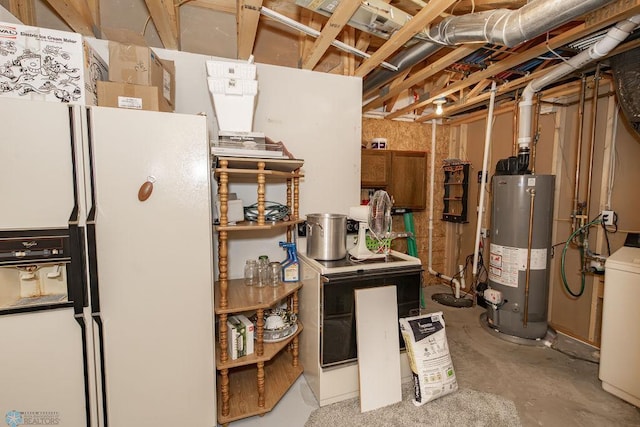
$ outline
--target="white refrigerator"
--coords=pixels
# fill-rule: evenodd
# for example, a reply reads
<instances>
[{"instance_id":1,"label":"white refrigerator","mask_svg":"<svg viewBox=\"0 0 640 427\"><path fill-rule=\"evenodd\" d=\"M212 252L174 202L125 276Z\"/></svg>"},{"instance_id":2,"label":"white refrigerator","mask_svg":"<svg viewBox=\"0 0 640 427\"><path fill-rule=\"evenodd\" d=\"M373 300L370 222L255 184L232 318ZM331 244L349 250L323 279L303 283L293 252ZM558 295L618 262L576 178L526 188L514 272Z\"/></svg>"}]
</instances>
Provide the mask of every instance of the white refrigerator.
<instances>
[{"instance_id":1,"label":"white refrigerator","mask_svg":"<svg viewBox=\"0 0 640 427\"><path fill-rule=\"evenodd\" d=\"M0 419L10 426L49 424L64 426L105 426L216 425L215 393L212 236L210 162L206 117L6 99L0 99L0 198L0 342Z\"/></svg>"}]
</instances>

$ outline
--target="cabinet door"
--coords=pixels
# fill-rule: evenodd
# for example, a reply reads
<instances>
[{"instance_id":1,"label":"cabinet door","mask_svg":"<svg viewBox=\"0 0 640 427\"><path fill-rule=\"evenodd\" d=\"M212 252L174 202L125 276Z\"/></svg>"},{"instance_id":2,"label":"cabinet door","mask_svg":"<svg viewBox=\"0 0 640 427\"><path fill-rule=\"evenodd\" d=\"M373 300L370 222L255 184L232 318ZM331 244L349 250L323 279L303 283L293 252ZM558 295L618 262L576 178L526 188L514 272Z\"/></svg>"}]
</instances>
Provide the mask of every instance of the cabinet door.
<instances>
[{"instance_id":1,"label":"cabinet door","mask_svg":"<svg viewBox=\"0 0 640 427\"><path fill-rule=\"evenodd\" d=\"M392 169L391 180L388 191L394 200L394 207L398 208L417 209L425 209L426 205L426 185L427 153L416 151L392 151Z\"/></svg>"},{"instance_id":2,"label":"cabinet door","mask_svg":"<svg viewBox=\"0 0 640 427\"><path fill-rule=\"evenodd\" d=\"M391 152L384 150L361 150L361 186L364 187L386 188L388 187L391 175Z\"/></svg>"}]
</instances>

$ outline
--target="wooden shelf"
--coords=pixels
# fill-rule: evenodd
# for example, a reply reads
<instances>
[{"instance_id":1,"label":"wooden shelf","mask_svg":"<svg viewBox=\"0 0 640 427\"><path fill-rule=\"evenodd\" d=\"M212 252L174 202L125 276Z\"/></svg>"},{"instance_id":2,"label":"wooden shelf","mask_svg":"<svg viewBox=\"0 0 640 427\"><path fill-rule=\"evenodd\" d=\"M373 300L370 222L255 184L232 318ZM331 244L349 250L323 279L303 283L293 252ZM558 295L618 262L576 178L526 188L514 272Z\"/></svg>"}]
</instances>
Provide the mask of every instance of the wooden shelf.
<instances>
[{"instance_id":1,"label":"wooden shelf","mask_svg":"<svg viewBox=\"0 0 640 427\"><path fill-rule=\"evenodd\" d=\"M227 305L224 309L219 306L220 299L220 289L219 282L216 281L214 288L215 296L215 314L221 314L225 313L228 314L259 309L265 309L273 306L276 302L280 301L296 292L302 286L302 282L285 282L276 287L270 286L259 287L253 286L246 286L243 279L230 279L228 282L227 299Z\"/></svg>"},{"instance_id":2,"label":"wooden shelf","mask_svg":"<svg viewBox=\"0 0 640 427\"><path fill-rule=\"evenodd\" d=\"M300 363L294 368L291 353L282 350L277 356L265 364L265 407L258 407L257 372L255 365L237 368L229 372L230 394L230 410L227 416L222 416L220 404L218 408L218 423L224 424L252 416L264 414L272 410L296 380L303 373L303 368ZM221 398L218 390L218 402Z\"/></svg>"},{"instance_id":3,"label":"wooden shelf","mask_svg":"<svg viewBox=\"0 0 640 427\"><path fill-rule=\"evenodd\" d=\"M302 160L223 157L218 157L214 174L218 182L218 193L221 203L221 224L213 227L219 233L218 248L219 280L214 283L214 313L218 316L219 340L216 344L216 368L218 375L218 423L226 425L230 422L255 415L264 414L272 409L302 372L298 356L298 338L303 328L300 322L295 333L280 342L266 344L263 340L263 324L259 322L255 353L232 361L222 348L227 348L229 339L226 319L228 315L256 311L260 317L262 311L285 301L294 314L298 315L298 292L303 282L285 282L276 287L268 286L262 287L246 286L243 279L228 279L229 231L241 231L258 232L278 229L290 242L299 224L305 221L299 218L299 182ZM235 181L254 180L257 195L258 221L242 221L236 224L228 224L225 214L228 200L230 177ZM292 219L288 221L264 222L266 182L272 180L286 181L287 190L286 205Z\"/></svg>"},{"instance_id":4,"label":"wooden shelf","mask_svg":"<svg viewBox=\"0 0 640 427\"><path fill-rule=\"evenodd\" d=\"M219 356L221 351L218 342L216 345L216 350L217 360L216 367L218 370L227 369L249 365L253 365L259 362L265 362L270 360L288 345L303 330L303 326L301 322L298 322L298 328L295 333L280 342L272 343L263 342L264 350L262 356L257 356L256 353L233 360L228 360L224 363L221 362Z\"/></svg>"},{"instance_id":5,"label":"wooden shelf","mask_svg":"<svg viewBox=\"0 0 640 427\"><path fill-rule=\"evenodd\" d=\"M270 222L260 225L256 222L249 221L245 221L239 222L235 225L231 224L226 226L218 225L214 226L216 231L248 231L269 230L279 228L284 228L302 223L306 220L303 219L296 219L298 220L286 221L282 221Z\"/></svg>"},{"instance_id":6,"label":"wooden shelf","mask_svg":"<svg viewBox=\"0 0 640 427\"><path fill-rule=\"evenodd\" d=\"M270 173L280 172L282 176L292 176L290 173L302 167L304 163L304 160L298 159L280 159L262 158L236 157L216 156L218 165L223 160L228 161L228 167L225 171L236 170L236 173L250 173L254 174L259 172L258 167L260 162L265 164L265 172L268 171ZM216 172L220 170L216 165Z\"/></svg>"}]
</instances>

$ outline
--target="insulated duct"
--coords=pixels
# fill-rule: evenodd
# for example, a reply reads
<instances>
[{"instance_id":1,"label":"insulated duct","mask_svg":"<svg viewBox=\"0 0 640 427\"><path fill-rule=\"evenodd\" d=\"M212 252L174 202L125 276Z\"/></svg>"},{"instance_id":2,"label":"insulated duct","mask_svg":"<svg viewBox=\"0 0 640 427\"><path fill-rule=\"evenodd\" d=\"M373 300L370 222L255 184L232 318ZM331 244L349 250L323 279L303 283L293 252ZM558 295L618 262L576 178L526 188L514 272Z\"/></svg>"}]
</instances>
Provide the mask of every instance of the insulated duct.
<instances>
[{"instance_id":1,"label":"insulated duct","mask_svg":"<svg viewBox=\"0 0 640 427\"><path fill-rule=\"evenodd\" d=\"M612 0L532 0L518 10L501 9L445 18L438 24L429 28L429 35L432 41L417 44L408 48L391 58L389 62L398 67L398 72L379 70L370 74L363 83L363 89L365 93L390 81L401 72L427 58L443 46L451 46L463 43L490 43L512 47L612 2Z\"/></svg>"},{"instance_id":2,"label":"insulated duct","mask_svg":"<svg viewBox=\"0 0 640 427\"><path fill-rule=\"evenodd\" d=\"M640 136L640 98L638 95L638 87L640 87L640 48L636 48L617 55L610 59L611 68L613 73L617 98L625 117L638 136Z\"/></svg>"},{"instance_id":3,"label":"insulated duct","mask_svg":"<svg viewBox=\"0 0 640 427\"><path fill-rule=\"evenodd\" d=\"M518 143L519 147L518 156L519 163L528 165L529 151L532 138L532 132L531 128L532 116L533 95L545 87L572 72L580 69L589 63L605 56L629 36L637 27L640 23L640 15L636 15L619 22L615 26L611 27L603 38L588 49L579 53L567 61L560 64L542 77L532 80L524 90L519 106L520 125L518 131Z\"/></svg>"}]
</instances>

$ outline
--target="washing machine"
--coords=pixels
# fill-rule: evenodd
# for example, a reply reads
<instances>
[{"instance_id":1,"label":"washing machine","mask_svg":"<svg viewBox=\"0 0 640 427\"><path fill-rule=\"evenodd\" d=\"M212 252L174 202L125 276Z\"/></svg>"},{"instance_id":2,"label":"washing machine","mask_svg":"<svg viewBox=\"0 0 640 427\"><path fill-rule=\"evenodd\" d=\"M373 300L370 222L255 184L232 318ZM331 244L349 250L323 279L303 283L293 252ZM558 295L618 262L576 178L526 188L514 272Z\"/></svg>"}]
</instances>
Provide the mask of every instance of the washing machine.
<instances>
[{"instance_id":1,"label":"washing machine","mask_svg":"<svg viewBox=\"0 0 640 427\"><path fill-rule=\"evenodd\" d=\"M605 278L602 323L599 377L602 382L603 389L640 408L640 234L630 233L627 237L625 245L608 257L605 263Z\"/></svg>"}]
</instances>

